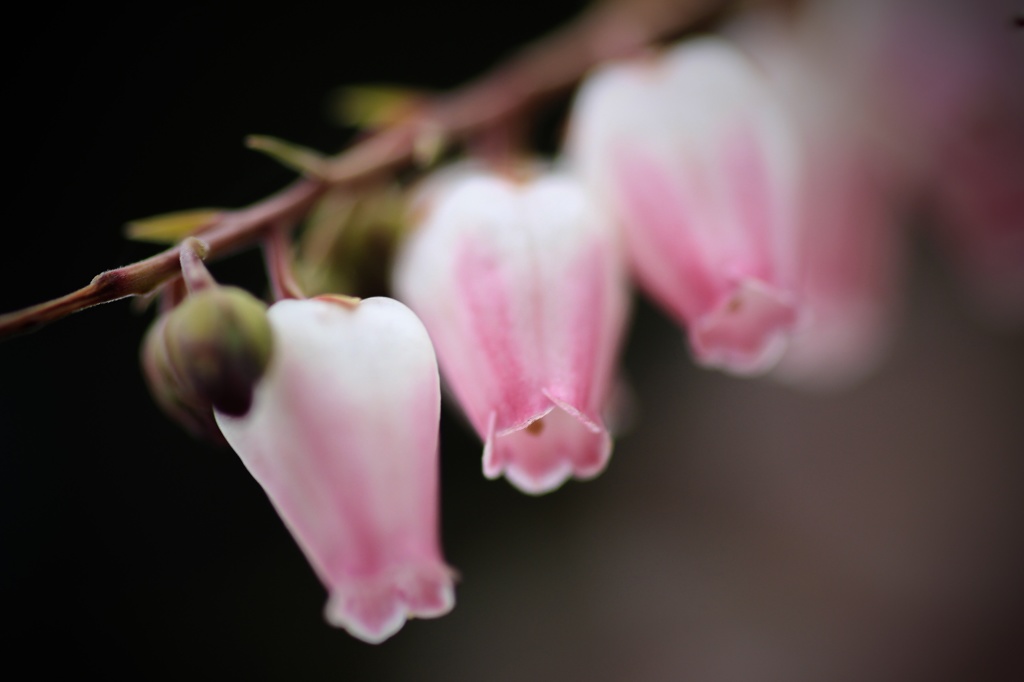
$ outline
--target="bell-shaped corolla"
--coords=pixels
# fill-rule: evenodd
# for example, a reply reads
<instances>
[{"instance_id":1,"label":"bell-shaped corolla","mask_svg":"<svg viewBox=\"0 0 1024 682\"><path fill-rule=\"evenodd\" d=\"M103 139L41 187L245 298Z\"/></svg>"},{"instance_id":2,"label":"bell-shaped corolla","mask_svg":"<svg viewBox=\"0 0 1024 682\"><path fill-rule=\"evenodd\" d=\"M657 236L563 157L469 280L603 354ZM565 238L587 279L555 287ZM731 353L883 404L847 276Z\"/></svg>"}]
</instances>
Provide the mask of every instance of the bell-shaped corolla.
<instances>
[{"instance_id":1,"label":"bell-shaped corolla","mask_svg":"<svg viewBox=\"0 0 1024 682\"><path fill-rule=\"evenodd\" d=\"M438 438L440 395L438 371L430 339L422 324L407 307L389 298L363 299L324 298L309 300L282 300L268 311L276 348L268 370L256 390L251 409L243 418L215 414L222 433L265 492L329 592L325 615L329 622L368 642L380 642L397 632L409 617L437 617L453 607L453 574L443 561L439 545L438 510Z\"/></svg>"},{"instance_id":2,"label":"bell-shaped corolla","mask_svg":"<svg viewBox=\"0 0 1024 682\"><path fill-rule=\"evenodd\" d=\"M543 172L527 178L511 179L498 174L463 168L429 182L412 205L417 225L399 255L395 271L395 292L418 314L431 334L445 380L484 444L483 469L489 479L504 476L523 492L538 494L554 490L571 476L586 479L603 471L613 446L603 418L628 308L628 284L616 234L577 181L563 174Z\"/></svg>"},{"instance_id":3,"label":"bell-shaped corolla","mask_svg":"<svg viewBox=\"0 0 1024 682\"><path fill-rule=\"evenodd\" d=\"M722 39L707 38L689 41L668 52L637 61L610 65L589 78L581 89L571 117L568 150L575 167L621 227L635 275L642 287L686 327L697 362L743 375L767 371L780 356L797 317L794 282L797 153L790 123L761 74L739 51Z\"/></svg>"}]
</instances>

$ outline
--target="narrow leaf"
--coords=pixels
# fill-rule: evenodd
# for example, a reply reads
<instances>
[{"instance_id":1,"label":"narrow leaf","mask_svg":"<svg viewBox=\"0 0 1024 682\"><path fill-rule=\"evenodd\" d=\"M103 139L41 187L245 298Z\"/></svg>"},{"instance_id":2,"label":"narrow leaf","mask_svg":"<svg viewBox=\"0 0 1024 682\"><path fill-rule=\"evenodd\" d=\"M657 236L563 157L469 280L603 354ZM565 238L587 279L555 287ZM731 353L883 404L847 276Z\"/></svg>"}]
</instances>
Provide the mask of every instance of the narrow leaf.
<instances>
[{"instance_id":1,"label":"narrow leaf","mask_svg":"<svg viewBox=\"0 0 1024 682\"><path fill-rule=\"evenodd\" d=\"M302 174L315 177L322 177L325 169L325 156L318 151L273 137L258 135L252 135L246 138L246 146L269 156L283 165Z\"/></svg>"},{"instance_id":2,"label":"narrow leaf","mask_svg":"<svg viewBox=\"0 0 1024 682\"><path fill-rule=\"evenodd\" d=\"M380 128L394 123L425 99L426 92L401 86L383 85L358 85L341 88L337 91L332 109L335 118L339 124L362 128Z\"/></svg>"},{"instance_id":3,"label":"narrow leaf","mask_svg":"<svg viewBox=\"0 0 1024 682\"><path fill-rule=\"evenodd\" d=\"M126 225L125 234L130 239L138 241L162 244L172 244L217 221L224 214L224 209L208 208L203 208L174 212L131 221Z\"/></svg>"}]
</instances>

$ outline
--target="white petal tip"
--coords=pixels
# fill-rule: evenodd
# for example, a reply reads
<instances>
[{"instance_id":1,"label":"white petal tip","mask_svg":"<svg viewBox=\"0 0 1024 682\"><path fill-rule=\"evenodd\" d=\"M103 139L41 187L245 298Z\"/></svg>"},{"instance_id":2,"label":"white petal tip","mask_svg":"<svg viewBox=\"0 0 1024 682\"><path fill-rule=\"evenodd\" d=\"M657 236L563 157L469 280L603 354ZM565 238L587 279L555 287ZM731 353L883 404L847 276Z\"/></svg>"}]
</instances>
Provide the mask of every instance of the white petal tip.
<instances>
[{"instance_id":1,"label":"white petal tip","mask_svg":"<svg viewBox=\"0 0 1024 682\"><path fill-rule=\"evenodd\" d=\"M435 618L447 614L454 606L454 572L443 566L430 566L375 585L362 582L332 592L325 608L325 619L333 626L343 628L354 637L371 644L379 644L390 638L400 630L409 618Z\"/></svg>"},{"instance_id":2,"label":"white petal tip","mask_svg":"<svg viewBox=\"0 0 1024 682\"><path fill-rule=\"evenodd\" d=\"M532 495L537 496L558 490L573 474L572 465L568 461L562 460L555 463L545 471L539 472L528 472L514 465L510 465L504 472L507 480L520 491Z\"/></svg>"},{"instance_id":3,"label":"white petal tip","mask_svg":"<svg viewBox=\"0 0 1024 682\"><path fill-rule=\"evenodd\" d=\"M506 435L503 449L506 453L503 464L503 472L508 481L519 490L530 495L542 495L558 489L569 479L586 480L595 478L607 467L613 446L612 438L601 425L595 433L591 424L581 418L578 409L572 412L556 411L544 421L548 425L541 429L523 429Z\"/></svg>"}]
</instances>

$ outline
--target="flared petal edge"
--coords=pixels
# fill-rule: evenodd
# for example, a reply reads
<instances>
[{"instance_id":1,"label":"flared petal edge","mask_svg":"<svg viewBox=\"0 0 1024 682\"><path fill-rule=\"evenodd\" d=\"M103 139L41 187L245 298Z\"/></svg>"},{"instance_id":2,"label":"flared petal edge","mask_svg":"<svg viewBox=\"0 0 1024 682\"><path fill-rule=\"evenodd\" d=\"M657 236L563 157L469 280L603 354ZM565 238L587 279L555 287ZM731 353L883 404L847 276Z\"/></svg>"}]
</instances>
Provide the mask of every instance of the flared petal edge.
<instances>
[{"instance_id":1,"label":"flared petal edge","mask_svg":"<svg viewBox=\"0 0 1024 682\"><path fill-rule=\"evenodd\" d=\"M503 475L514 486L522 492L533 495L542 495L558 489L569 479L588 480L596 477L607 467L613 447L613 441L607 429L576 407L553 401L550 408L518 426L497 433L493 427L496 417L492 414L484 449L483 468L486 478L494 479Z\"/></svg>"},{"instance_id":2,"label":"flared petal edge","mask_svg":"<svg viewBox=\"0 0 1024 682\"><path fill-rule=\"evenodd\" d=\"M455 604L454 592L455 572L443 563L438 561L423 563L385 573L358 578L350 578L332 588L324 612L326 620L333 626L343 628L353 636L368 643L377 644L388 639L400 630L408 619L441 617L451 611Z\"/></svg>"}]
</instances>

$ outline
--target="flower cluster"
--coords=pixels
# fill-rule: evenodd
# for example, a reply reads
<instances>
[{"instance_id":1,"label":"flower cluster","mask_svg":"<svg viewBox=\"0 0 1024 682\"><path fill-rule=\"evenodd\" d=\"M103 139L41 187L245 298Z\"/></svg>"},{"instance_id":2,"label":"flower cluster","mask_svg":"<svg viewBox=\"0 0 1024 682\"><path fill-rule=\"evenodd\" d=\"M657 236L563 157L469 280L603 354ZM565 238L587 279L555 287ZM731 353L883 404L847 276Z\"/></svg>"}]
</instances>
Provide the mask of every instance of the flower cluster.
<instances>
[{"instance_id":1,"label":"flower cluster","mask_svg":"<svg viewBox=\"0 0 1024 682\"><path fill-rule=\"evenodd\" d=\"M440 617L454 605L454 571L443 561L438 526L438 436L442 381L482 443L482 472L534 495L552 492L571 479L591 479L607 468L613 447L613 387L629 314L632 281L682 327L696 363L742 376L762 375L810 388L843 386L863 376L881 360L897 304L904 237L899 228L906 199L930 195L943 210L945 235L979 296L997 313L1020 316L1024 306L1024 97L996 77L1000 60L1016 58L982 29L978 14L950 9L920 12L916 1L860 3L856 21L843 12L853 3L823 0L797 16L748 16L717 37L694 38L666 51L603 66L584 82L573 105L562 156L551 163L504 156L459 162L429 174L412 187L387 186L382 207L349 211L323 186L295 196L320 202L303 235L313 244L296 270L324 282L351 281L330 270L335 250L350 262L361 255L339 232L351 229L358 212L363 242L385 235L391 297L352 298L335 291L305 299L292 275L285 217L264 234L277 301L268 308L246 293L217 285L202 266L203 243L191 238L179 246L185 288L173 282L160 291L166 307L145 341L142 365L160 407L195 432L222 435L262 487L329 592L326 619L367 642L380 642L397 632L408 617ZM290 163L330 185L326 162L312 152L265 141ZM218 213L161 219L158 230L201 232ZM944 79L918 83L920 62Z\"/></svg>"}]
</instances>

